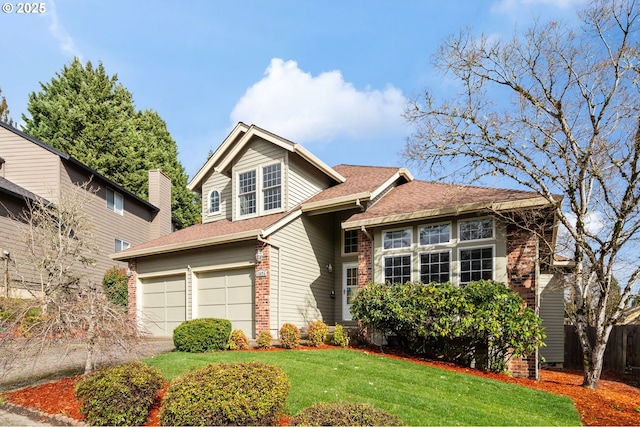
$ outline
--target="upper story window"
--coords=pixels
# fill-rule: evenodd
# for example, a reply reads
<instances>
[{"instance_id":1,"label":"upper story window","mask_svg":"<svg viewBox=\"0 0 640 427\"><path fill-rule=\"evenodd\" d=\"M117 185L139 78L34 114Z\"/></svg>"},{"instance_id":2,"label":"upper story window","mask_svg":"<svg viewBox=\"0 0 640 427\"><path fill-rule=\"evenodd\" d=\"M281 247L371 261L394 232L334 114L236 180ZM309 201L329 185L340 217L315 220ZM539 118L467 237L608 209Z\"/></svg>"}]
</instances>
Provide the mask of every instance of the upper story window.
<instances>
[{"instance_id":1,"label":"upper story window","mask_svg":"<svg viewBox=\"0 0 640 427\"><path fill-rule=\"evenodd\" d=\"M262 171L263 181L263 186L262 190L263 194L263 208L265 211L282 208L282 193L281 189L282 179L281 177L282 173L281 163L278 163L263 167Z\"/></svg>"},{"instance_id":2,"label":"upper story window","mask_svg":"<svg viewBox=\"0 0 640 427\"><path fill-rule=\"evenodd\" d=\"M494 223L492 218L483 218L474 220L462 221L459 223L460 231L460 240L464 241L485 239L494 238Z\"/></svg>"},{"instance_id":3,"label":"upper story window","mask_svg":"<svg viewBox=\"0 0 640 427\"><path fill-rule=\"evenodd\" d=\"M424 226L419 228L419 244L422 246L439 244L446 243L450 242L450 224L440 224L434 225Z\"/></svg>"},{"instance_id":4,"label":"upper story window","mask_svg":"<svg viewBox=\"0 0 640 427\"><path fill-rule=\"evenodd\" d=\"M411 229L405 229L401 230L387 231L383 233L383 247L386 251L388 249L407 248L411 247L412 240L412 236Z\"/></svg>"},{"instance_id":5,"label":"upper story window","mask_svg":"<svg viewBox=\"0 0 640 427\"><path fill-rule=\"evenodd\" d=\"M123 195L108 188L106 190L106 195L107 207L108 209L121 215L123 215Z\"/></svg>"},{"instance_id":6,"label":"upper story window","mask_svg":"<svg viewBox=\"0 0 640 427\"><path fill-rule=\"evenodd\" d=\"M358 253L358 230L346 230L344 233L344 244L343 249L345 254Z\"/></svg>"},{"instance_id":7,"label":"upper story window","mask_svg":"<svg viewBox=\"0 0 640 427\"><path fill-rule=\"evenodd\" d=\"M256 201L256 171L254 170L249 171L238 174L238 190L239 206L240 216L244 215L255 214L257 206Z\"/></svg>"},{"instance_id":8,"label":"upper story window","mask_svg":"<svg viewBox=\"0 0 640 427\"><path fill-rule=\"evenodd\" d=\"M119 252L129 248L130 247L130 243L124 241L116 238L115 240L114 247L114 252Z\"/></svg>"},{"instance_id":9,"label":"upper story window","mask_svg":"<svg viewBox=\"0 0 640 427\"><path fill-rule=\"evenodd\" d=\"M209 214L215 214L220 212L220 193L216 190L214 190L210 192L209 197Z\"/></svg>"}]
</instances>

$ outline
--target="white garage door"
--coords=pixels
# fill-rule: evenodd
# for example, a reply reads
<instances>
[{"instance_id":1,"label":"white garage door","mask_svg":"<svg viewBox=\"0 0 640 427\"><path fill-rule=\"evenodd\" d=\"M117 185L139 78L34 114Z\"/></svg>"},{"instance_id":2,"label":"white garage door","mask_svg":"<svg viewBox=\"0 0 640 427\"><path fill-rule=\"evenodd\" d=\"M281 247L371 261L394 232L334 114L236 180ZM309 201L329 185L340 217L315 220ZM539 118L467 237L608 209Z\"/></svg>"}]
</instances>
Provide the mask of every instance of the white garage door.
<instances>
[{"instance_id":1,"label":"white garage door","mask_svg":"<svg viewBox=\"0 0 640 427\"><path fill-rule=\"evenodd\" d=\"M172 336L173 329L186 320L186 289L185 274L180 275L166 276L154 278L147 278L141 279L142 287L142 303L143 323L147 330L154 336L164 336L168 337Z\"/></svg>"},{"instance_id":2,"label":"white garage door","mask_svg":"<svg viewBox=\"0 0 640 427\"><path fill-rule=\"evenodd\" d=\"M242 329L249 338L254 337L254 292L253 288L254 278L254 268L249 269L242 269L210 272L206 272L197 274L197 318L221 318L231 320L233 329Z\"/></svg>"}]
</instances>

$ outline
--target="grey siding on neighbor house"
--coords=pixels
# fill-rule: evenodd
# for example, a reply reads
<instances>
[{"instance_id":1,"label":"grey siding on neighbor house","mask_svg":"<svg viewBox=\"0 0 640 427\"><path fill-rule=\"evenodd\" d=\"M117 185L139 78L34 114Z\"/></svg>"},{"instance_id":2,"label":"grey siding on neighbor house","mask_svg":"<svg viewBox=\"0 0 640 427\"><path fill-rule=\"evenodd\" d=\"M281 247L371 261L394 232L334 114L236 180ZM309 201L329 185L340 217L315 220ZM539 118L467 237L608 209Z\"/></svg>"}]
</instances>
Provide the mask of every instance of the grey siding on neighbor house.
<instances>
[{"instance_id":1,"label":"grey siding on neighbor house","mask_svg":"<svg viewBox=\"0 0 640 427\"><path fill-rule=\"evenodd\" d=\"M327 175L322 174L315 168L311 168L307 163L296 156L289 155L289 174L288 197L288 202L287 209L291 209L302 203L329 186Z\"/></svg>"},{"instance_id":2,"label":"grey siding on neighbor house","mask_svg":"<svg viewBox=\"0 0 640 427\"><path fill-rule=\"evenodd\" d=\"M123 216L107 208L106 193L107 188L117 191L98 178L93 177L90 186L98 191L94 193L88 192L86 201L84 201L84 209L91 221L96 244L99 252L95 256L96 264L92 269L91 279L96 283L101 283L105 272L115 266L121 268L126 267L126 263L112 260L108 257L115 251L114 245L116 239L127 242L132 246L145 242L149 239L150 226L150 214L148 209L138 201L121 193L124 201L123 208L124 208ZM82 185L92 177L87 176L86 171L81 171L62 160L61 165L61 186L64 192L75 192L78 185Z\"/></svg>"},{"instance_id":3,"label":"grey siding on neighbor house","mask_svg":"<svg viewBox=\"0 0 640 427\"><path fill-rule=\"evenodd\" d=\"M506 258L506 228L503 223L494 218L495 230L494 238L490 239L459 241L458 236L458 225L460 221L479 218L484 218L489 215L479 214L454 218L441 218L419 221L397 225L392 225L375 229L373 251L374 251L373 280L378 283L384 283L384 257L403 254L410 254L412 266L411 280L416 281L420 279L420 254L435 251L450 251L450 267L451 283L459 283L459 249L465 249L485 247L494 247L494 280L498 282L507 283ZM434 225L444 223L450 223L450 240L448 244L425 246L419 246L419 227L427 225ZM412 244L410 248L403 248L387 250L383 250L383 235L384 231L402 230L403 229L411 229L412 239Z\"/></svg>"},{"instance_id":4,"label":"grey siding on neighbor house","mask_svg":"<svg viewBox=\"0 0 640 427\"><path fill-rule=\"evenodd\" d=\"M293 323L300 327L306 327L309 322L322 319L325 323L331 324L335 323L335 312L334 301L331 297L337 271L329 272L326 266L330 264L335 265L334 252L335 245L333 223L329 215L325 216L300 217L271 236L271 242L280 248L281 252L280 291L280 312L272 311L272 316L277 316L278 327L287 322ZM273 276L271 285L273 290L274 285Z\"/></svg>"},{"instance_id":5,"label":"grey siding on neighbor house","mask_svg":"<svg viewBox=\"0 0 640 427\"><path fill-rule=\"evenodd\" d=\"M39 146L0 126L0 157L5 158L4 173L5 178L41 197L53 202L57 201L60 189L60 157L53 153Z\"/></svg>"},{"instance_id":6,"label":"grey siding on neighbor house","mask_svg":"<svg viewBox=\"0 0 640 427\"><path fill-rule=\"evenodd\" d=\"M553 364L564 363L564 301L563 280L561 275L541 274L539 277L540 294L539 305L539 315L542 319L545 332L547 336L545 342L546 346L540 348L539 353L546 363Z\"/></svg>"},{"instance_id":7,"label":"grey siding on neighbor house","mask_svg":"<svg viewBox=\"0 0 640 427\"><path fill-rule=\"evenodd\" d=\"M213 222L223 219L232 220L232 193L232 179L218 172L213 172L203 185L202 192L202 219L203 223ZM210 192L213 190L217 190L220 194L220 213L216 214L209 214Z\"/></svg>"},{"instance_id":8,"label":"grey siding on neighbor house","mask_svg":"<svg viewBox=\"0 0 640 427\"><path fill-rule=\"evenodd\" d=\"M262 209L262 198L260 192L262 178L259 167L264 166L278 162L282 162L282 187L283 207L286 206L288 187L287 152L283 149L275 145L256 137L245 148L237 162L234 164L232 173L233 181L232 190L233 204L233 219L240 219L237 198L238 187L237 178L237 174L257 168L256 177L258 187L256 195L257 197L257 215L263 214ZM266 212L267 214L282 210L283 209Z\"/></svg>"}]
</instances>

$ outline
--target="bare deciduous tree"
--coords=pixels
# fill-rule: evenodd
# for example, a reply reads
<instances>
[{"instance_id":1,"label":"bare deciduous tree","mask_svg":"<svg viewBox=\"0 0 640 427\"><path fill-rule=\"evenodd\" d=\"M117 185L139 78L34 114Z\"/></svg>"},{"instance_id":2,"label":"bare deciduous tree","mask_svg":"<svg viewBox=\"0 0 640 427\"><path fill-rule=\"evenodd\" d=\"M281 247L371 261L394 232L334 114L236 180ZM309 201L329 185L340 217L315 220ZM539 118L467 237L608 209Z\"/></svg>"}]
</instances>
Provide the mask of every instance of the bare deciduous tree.
<instances>
[{"instance_id":1,"label":"bare deciduous tree","mask_svg":"<svg viewBox=\"0 0 640 427\"><path fill-rule=\"evenodd\" d=\"M126 354L132 352L141 335L124 308L109 301L105 294L101 283L93 283L85 268L93 264L93 256L97 253L91 220L87 213L86 204L96 189L85 183L68 192L63 191L55 204L43 200L29 201L20 222L24 225L23 238L26 249L19 265L15 266L21 287L31 294L31 298L18 305L5 326L5 331L11 332L2 336L2 358L6 370L11 360L20 360L15 356L23 351L39 354L46 348L53 346L68 350L69 346L85 345L86 355L84 367L87 373L96 366L96 362L112 354Z\"/></svg>"},{"instance_id":2,"label":"bare deciduous tree","mask_svg":"<svg viewBox=\"0 0 640 427\"><path fill-rule=\"evenodd\" d=\"M446 176L450 173L468 182L489 175L501 175L510 178L520 186L537 192L555 206L555 215L570 238L571 246L567 254L573 265L571 285L574 310L568 314L578 331L584 356L584 386L596 389L601 374L604 351L612 328L627 303L640 272L640 263L634 250L640 227L640 122L638 31L640 24L640 10L635 0L594 0L579 16L582 25L575 30L559 22L537 23L523 34L502 40L486 36L474 37L468 29L446 39L435 56L435 66L460 83L459 91L447 94L450 100L438 104L431 92L415 99L405 112L406 118L417 127L407 145L405 156ZM615 290L613 282L614 271L620 281L621 297L614 310L607 312L608 302ZM592 340L586 332L590 322L596 329ZM588 319L589 309L596 315ZM554 194L563 195L562 202Z\"/></svg>"}]
</instances>

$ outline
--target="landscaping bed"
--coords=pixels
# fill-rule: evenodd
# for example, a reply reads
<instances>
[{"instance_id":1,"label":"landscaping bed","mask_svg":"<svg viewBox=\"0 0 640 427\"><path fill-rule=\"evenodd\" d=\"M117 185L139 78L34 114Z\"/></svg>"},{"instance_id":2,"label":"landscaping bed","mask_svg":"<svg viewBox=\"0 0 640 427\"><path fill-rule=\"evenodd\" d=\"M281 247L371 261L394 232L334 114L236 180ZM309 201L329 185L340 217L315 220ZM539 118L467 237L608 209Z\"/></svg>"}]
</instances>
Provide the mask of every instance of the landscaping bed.
<instances>
[{"instance_id":1,"label":"landscaping bed","mask_svg":"<svg viewBox=\"0 0 640 427\"><path fill-rule=\"evenodd\" d=\"M582 378L580 372L543 370L539 381L514 378L500 374L482 372L449 364L423 360L400 355L385 354L386 357L408 361L441 369L497 380L566 396L572 399L580 415L581 422L585 425L637 425L640 417L640 390L636 387L619 382L620 377L609 379L607 372L603 377L598 390L588 390L581 387ZM4 399L11 403L30 408L49 414L59 414L77 420L82 419L79 409L79 405L73 391L77 378L67 378L61 380L4 394ZM158 397L146 425L159 425L157 417L161 396ZM216 356L233 357L233 352L216 353ZM285 425L288 419L284 417L280 422ZM265 354L279 350L259 351ZM313 351L309 349L302 349L295 352ZM494 419L492 424L499 424L500 420ZM236 353L248 353L256 351L250 350ZM206 358L206 354L196 356ZM155 361L159 358L154 358L150 361ZM507 397L513 400L513 395Z\"/></svg>"}]
</instances>

